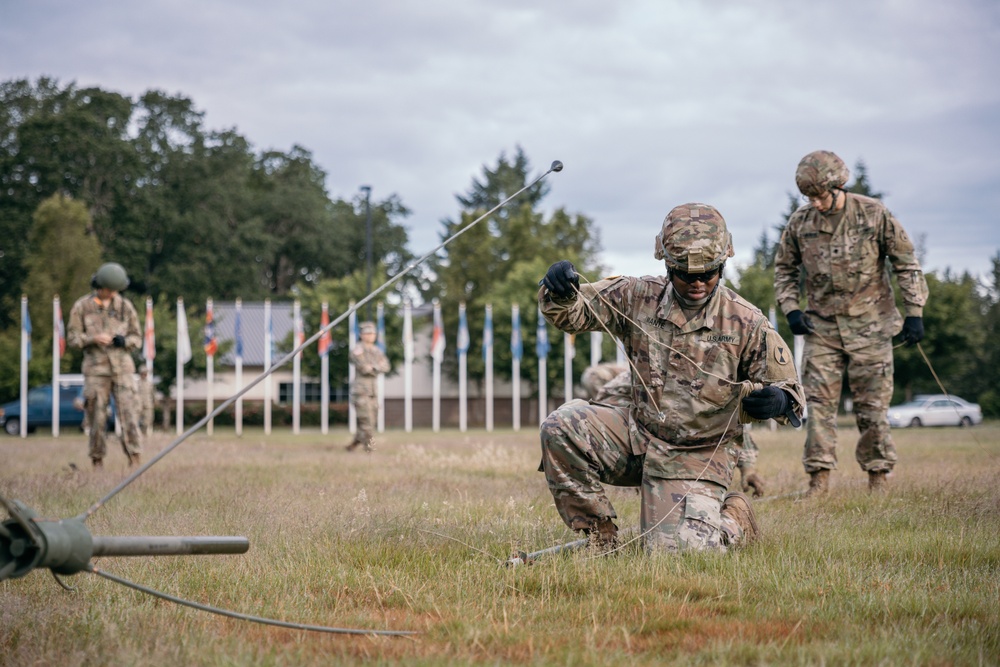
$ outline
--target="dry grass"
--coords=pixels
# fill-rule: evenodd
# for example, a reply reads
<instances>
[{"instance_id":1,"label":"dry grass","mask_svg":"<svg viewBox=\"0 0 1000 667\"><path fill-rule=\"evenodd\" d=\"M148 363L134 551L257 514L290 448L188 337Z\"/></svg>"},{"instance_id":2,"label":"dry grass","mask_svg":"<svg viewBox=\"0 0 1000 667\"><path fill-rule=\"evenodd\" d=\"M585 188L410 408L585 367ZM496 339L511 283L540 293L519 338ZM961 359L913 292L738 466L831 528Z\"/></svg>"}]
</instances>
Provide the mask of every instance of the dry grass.
<instances>
[{"instance_id":1,"label":"dry grass","mask_svg":"<svg viewBox=\"0 0 1000 667\"><path fill-rule=\"evenodd\" d=\"M82 573L66 580L78 590L67 594L43 571L0 583L0 665L154 665L498 664L1000 664L1000 426L894 432L901 459L887 496L871 497L853 459L853 429L846 424L841 434L842 463L827 499L798 503L790 495L806 485L800 461L802 432L755 430L762 452L760 466L770 484L769 499L756 505L766 537L751 548L724 556L701 554L649 556L634 547L613 558L595 559L582 552L550 557L530 567L504 569L497 564L518 549L529 551L576 539L558 520L538 466L536 433L386 433L375 455L343 452L347 434L289 433L197 434L87 520L93 534L246 535L252 550L241 556L100 559L100 568L177 596L249 614L337 627L418 631L414 638L326 635L257 625L186 609ZM76 516L125 475L124 455L112 451L101 474L87 471L83 437L0 439L0 494L21 500L45 516ZM624 526L638 524L638 498L632 490L611 490ZM171 437L159 434L146 448L147 457L167 444Z\"/></svg>"}]
</instances>

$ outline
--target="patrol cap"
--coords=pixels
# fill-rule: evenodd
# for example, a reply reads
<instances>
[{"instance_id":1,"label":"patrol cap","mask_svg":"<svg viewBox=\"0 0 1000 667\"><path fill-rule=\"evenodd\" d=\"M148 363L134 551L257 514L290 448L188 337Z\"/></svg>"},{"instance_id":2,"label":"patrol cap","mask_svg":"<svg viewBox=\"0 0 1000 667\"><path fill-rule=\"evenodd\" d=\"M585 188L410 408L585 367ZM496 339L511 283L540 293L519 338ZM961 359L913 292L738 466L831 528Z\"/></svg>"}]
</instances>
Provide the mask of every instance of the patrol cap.
<instances>
[{"instance_id":1,"label":"patrol cap","mask_svg":"<svg viewBox=\"0 0 1000 667\"><path fill-rule=\"evenodd\" d=\"M359 330L361 334L368 333L376 333L377 331L376 327L374 323L370 321L366 321L359 324Z\"/></svg>"},{"instance_id":2,"label":"patrol cap","mask_svg":"<svg viewBox=\"0 0 1000 667\"><path fill-rule=\"evenodd\" d=\"M701 203L688 203L676 207L669 212L664 221L660 233L656 236L654 255L656 259L664 259L668 269L674 269L691 273L701 273L710 271L720 266L730 257L734 255L731 237L723 217L714 207Z\"/></svg>"},{"instance_id":3,"label":"patrol cap","mask_svg":"<svg viewBox=\"0 0 1000 667\"><path fill-rule=\"evenodd\" d=\"M842 188L847 182L849 175L849 170L841 158L831 151L818 150L810 153L801 159L797 167L795 177L797 186L801 193L806 196L818 197L833 189Z\"/></svg>"}]
</instances>

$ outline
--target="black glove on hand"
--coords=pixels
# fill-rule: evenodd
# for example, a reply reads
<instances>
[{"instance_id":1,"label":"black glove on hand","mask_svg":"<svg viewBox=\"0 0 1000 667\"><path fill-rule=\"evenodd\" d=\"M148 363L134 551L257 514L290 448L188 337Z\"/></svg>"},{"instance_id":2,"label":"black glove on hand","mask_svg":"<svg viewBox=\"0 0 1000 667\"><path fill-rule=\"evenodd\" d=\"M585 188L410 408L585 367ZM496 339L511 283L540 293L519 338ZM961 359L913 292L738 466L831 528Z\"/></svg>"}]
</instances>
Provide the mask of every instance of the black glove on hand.
<instances>
[{"instance_id":1,"label":"black glove on hand","mask_svg":"<svg viewBox=\"0 0 1000 667\"><path fill-rule=\"evenodd\" d=\"M113 337L112 342L113 347L118 348L124 348L126 343L124 336L119 334Z\"/></svg>"},{"instance_id":2,"label":"black glove on hand","mask_svg":"<svg viewBox=\"0 0 1000 667\"><path fill-rule=\"evenodd\" d=\"M814 329L813 325L808 317L800 310L795 310L788 313L786 317L793 334L800 335L806 335L812 333Z\"/></svg>"},{"instance_id":3,"label":"black glove on hand","mask_svg":"<svg viewBox=\"0 0 1000 667\"><path fill-rule=\"evenodd\" d=\"M921 316L907 316L904 321L902 332L903 340L907 346L911 346L921 341L924 336L924 328Z\"/></svg>"},{"instance_id":4,"label":"black glove on hand","mask_svg":"<svg viewBox=\"0 0 1000 667\"><path fill-rule=\"evenodd\" d=\"M775 386L767 386L761 389L750 392L742 401L742 406L745 412L755 419L764 420L781 416L788 412L790 407L790 399L784 390Z\"/></svg>"},{"instance_id":5,"label":"black glove on hand","mask_svg":"<svg viewBox=\"0 0 1000 667\"><path fill-rule=\"evenodd\" d=\"M544 285L553 295L559 298L567 298L573 296L579 288L579 277L572 263L566 260L562 260L550 266L544 278L540 281L540 285Z\"/></svg>"}]
</instances>

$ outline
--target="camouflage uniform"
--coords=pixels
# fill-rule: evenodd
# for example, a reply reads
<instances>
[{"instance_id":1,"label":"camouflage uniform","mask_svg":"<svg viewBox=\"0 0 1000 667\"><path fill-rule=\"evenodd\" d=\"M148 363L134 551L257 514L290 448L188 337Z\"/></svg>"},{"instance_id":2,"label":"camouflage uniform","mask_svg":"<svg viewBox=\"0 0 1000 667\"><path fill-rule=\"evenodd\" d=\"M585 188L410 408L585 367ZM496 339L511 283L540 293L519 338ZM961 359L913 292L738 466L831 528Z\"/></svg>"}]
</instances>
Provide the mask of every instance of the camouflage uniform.
<instances>
[{"instance_id":1,"label":"camouflage uniform","mask_svg":"<svg viewBox=\"0 0 1000 667\"><path fill-rule=\"evenodd\" d=\"M390 365L386 356L377 345L361 342L354 346L350 355L350 362L354 365L356 373L351 392L351 400L356 410L357 426L353 441L346 447L349 451L362 444L367 451L373 450L374 432L378 416L377 375L390 371Z\"/></svg>"},{"instance_id":2,"label":"camouflage uniform","mask_svg":"<svg viewBox=\"0 0 1000 667\"><path fill-rule=\"evenodd\" d=\"M740 382L747 380L786 389L799 407L803 401L788 348L759 310L721 284L699 311L690 316L683 311L667 277L616 277L581 286L579 294L566 300L554 298L544 286L539 293L539 303L546 320L568 333L608 330L621 340L640 380L630 383L630 401L619 405L620 385L592 403L575 399L550 414L541 428L543 470L561 518L574 530L588 530L600 522L617 516L601 484L642 487L641 527L649 549L726 549L743 539L742 527L720 511L739 457L743 427L737 417L741 399Z\"/></svg>"},{"instance_id":3,"label":"camouflage uniform","mask_svg":"<svg viewBox=\"0 0 1000 667\"><path fill-rule=\"evenodd\" d=\"M811 474L836 469L836 417L846 368L860 436L855 456L862 469L874 474L890 472L897 459L886 416L893 390L893 359L891 338L900 331L902 319L895 305L888 267L896 274L907 316L921 317L929 291L912 243L901 225L878 199L840 191L847 197L843 210L827 215L808 204L798 209L791 217L778 245L775 263L775 289L777 303L785 315L800 308L800 275L804 277L806 309L815 333L806 336L802 374L809 414L803 460L805 471Z\"/></svg>"},{"instance_id":4,"label":"camouflage uniform","mask_svg":"<svg viewBox=\"0 0 1000 667\"><path fill-rule=\"evenodd\" d=\"M113 392L122 428L122 446L130 462L136 461L141 451L141 438L138 425L138 401L135 377L135 366L131 352L140 348L142 341L137 313L133 305L118 293L104 303L93 293L77 300L70 312L67 339L69 345L83 350L84 399L86 416L90 426L89 439L89 455L95 463L102 461L106 453L107 408ZM104 346L95 342L94 337L101 333L124 336L125 347Z\"/></svg>"}]
</instances>

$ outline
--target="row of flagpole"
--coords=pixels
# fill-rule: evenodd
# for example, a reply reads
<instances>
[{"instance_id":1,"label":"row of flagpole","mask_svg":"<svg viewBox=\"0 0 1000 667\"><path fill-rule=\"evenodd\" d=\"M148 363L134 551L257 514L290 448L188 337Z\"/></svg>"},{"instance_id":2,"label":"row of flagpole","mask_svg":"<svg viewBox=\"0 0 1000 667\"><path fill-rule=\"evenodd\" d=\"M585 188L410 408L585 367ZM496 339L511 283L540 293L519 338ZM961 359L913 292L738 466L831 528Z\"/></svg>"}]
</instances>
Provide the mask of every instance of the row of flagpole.
<instances>
[{"instance_id":1,"label":"row of flagpole","mask_svg":"<svg viewBox=\"0 0 1000 667\"><path fill-rule=\"evenodd\" d=\"M184 301L178 297L176 304L177 341L176 350L176 433L184 432L184 367L193 357ZM434 299L431 348L432 370L432 430L439 431L441 427L441 370L446 343L440 303ZM403 304L404 392L404 429L409 432L413 427L413 379L414 347L411 303L407 301ZM459 306L459 328L456 339L459 368L459 429L466 432L468 425L467 356L470 344L465 304ZM519 307L514 303L511 308L512 398L512 428L520 430L520 364L523 353ZM329 428L329 350L333 339L327 328L330 322L328 305L325 301L322 305L320 327L326 331L318 340L318 352L321 359L321 433L326 434ZM66 348L65 330L59 298L53 298L53 436L58 436L60 360ZM212 413L215 402L214 360L219 348L215 328L213 300L206 301L203 348L206 355L206 411ZM493 410L493 314L491 305L486 305L482 347L485 364L485 427L490 432L494 429ZM31 358L31 326L27 296L22 296L21 378L21 412L27 414L28 362ZM547 358L550 348L545 321L539 310L536 333L536 352L538 359L539 397L547 397ZM243 358L242 299L235 301L234 344L234 395L243 388ZM146 297L142 358L151 378L156 350L156 340L152 298ZM298 435L301 425L301 349L292 359L292 431ZM264 369L271 368L275 344L270 300L264 300L265 333ZM565 401L572 398L572 361L575 354L574 338L565 333ZM298 348L306 338L300 304L296 300L293 305L294 347ZM264 431L271 433L272 382L264 384ZM383 304L379 303L377 313L377 345L385 352L386 346ZM358 322L352 301L348 324L349 349L353 348L358 338ZM381 374L377 382L380 406L378 431L384 431L385 377ZM602 334L595 332L591 334L591 365L601 361ZM236 434L241 435L243 428L243 397L234 404ZM539 403L538 423L543 422L548 412L548 401L543 398ZM356 428L356 415L352 405L349 409L348 426L352 433ZM619 342L616 362L624 366L624 352ZM21 419L21 436L26 437L27 419ZM207 434L213 434L213 419L206 423ZM349 382L354 380L354 368L349 366Z\"/></svg>"}]
</instances>

